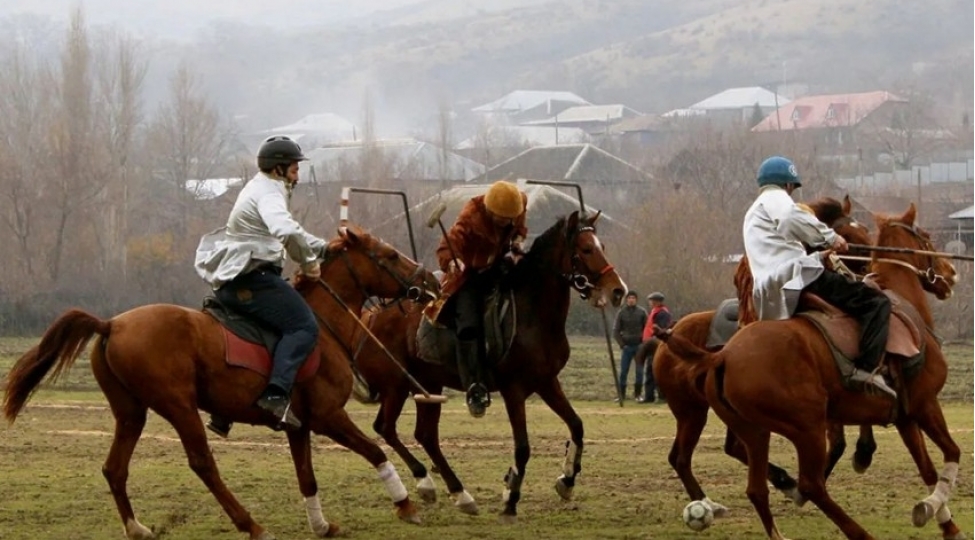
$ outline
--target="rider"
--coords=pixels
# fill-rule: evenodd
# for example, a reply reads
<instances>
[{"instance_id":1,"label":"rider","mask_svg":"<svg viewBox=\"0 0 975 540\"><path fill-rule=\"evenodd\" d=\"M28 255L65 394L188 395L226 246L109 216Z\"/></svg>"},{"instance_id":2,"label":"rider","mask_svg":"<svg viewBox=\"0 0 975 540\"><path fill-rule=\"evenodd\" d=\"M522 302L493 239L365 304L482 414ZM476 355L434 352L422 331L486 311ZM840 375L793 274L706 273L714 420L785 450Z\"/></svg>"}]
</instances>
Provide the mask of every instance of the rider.
<instances>
[{"instance_id":1,"label":"rider","mask_svg":"<svg viewBox=\"0 0 975 540\"><path fill-rule=\"evenodd\" d=\"M753 278L754 309L759 320L780 320L790 318L795 311L801 291L805 290L815 294L855 318L861 327L860 352L851 380L872 384L893 397L897 395L876 372L884 355L888 332L888 320L891 310L890 302L884 294L858 281L851 280L824 267L823 252L806 253L802 242L812 247L831 248L839 253L847 250L846 240L811 214L800 209L790 196L802 184L794 164L784 157L776 156L767 159L760 166L757 177L759 195L745 215L743 227L744 246Z\"/></svg>"},{"instance_id":2,"label":"rider","mask_svg":"<svg viewBox=\"0 0 975 540\"><path fill-rule=\"evenodd\" d=\"M258 172L241 190L231 211L226 226L203 237L196 254L196 268L199 275L215 290L217 299L224 305L255 320L280 333L281 337L273 352L273 367L269 382L255 404L273 418L275 428L297 429L302 425L291 410L290 394L298 370L317 342L318 328L313 312L302 297L281 275L286 256L299 264L303 275L312 280L320 278L319 258L327 242L306 232L290 213L289 204L293 188L298 181L299 162L306 160L298 144L288 137L274 136L264 141L257 153ZM214 416L207 427L225 437L230 430L230 423Z\"/></svg>"},{"instance_id":3,"label":"rider","mask_svg":"<svg viewBox=\"0 0 975 540\"><path fill-rule=\"evenodd\" d=\"M522 245L527 235L526 217L527 195L514 184L502 180L492 184L486 194L474 197L466 203L455 222L441 241L437 251L439 266L446 274L442 289L442 297L457 295L455 300L458 369L462 385L467 391L466 399L470 414L475 417L481 417L492 401L483 380L484 343L482 334L483 298L495 284L497 276L496 270L503 260L515 265L524 253Z\"/></svg>"}]
</instances>

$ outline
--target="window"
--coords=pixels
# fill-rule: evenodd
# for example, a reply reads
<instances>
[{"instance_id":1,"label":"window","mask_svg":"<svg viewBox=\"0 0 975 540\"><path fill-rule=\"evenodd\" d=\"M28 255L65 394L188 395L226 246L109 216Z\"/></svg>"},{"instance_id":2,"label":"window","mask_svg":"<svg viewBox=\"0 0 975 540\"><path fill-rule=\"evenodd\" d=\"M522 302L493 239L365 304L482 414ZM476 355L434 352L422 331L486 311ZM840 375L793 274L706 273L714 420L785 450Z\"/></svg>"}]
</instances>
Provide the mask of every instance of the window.
<instances>
[{"instance_id":1,"label":"window","mask_svg":"<svg viewBox=\"0 0 975 540\"><path fill-rule=\"evenodd\" d=\"M826 119L831 120L835 119L835 111L832 105L827 109L826 114Z\"/></svg>"},{"instance_id":2,"label":"window","mask_svg":"<svg viewBox=\"0 0 975 540\"><path fill-rule=\"evenodd\" d=\"M794 122L798 122L799 121L801 117L800 110L797 106L793 112L791 116L791 120Z\"/></svg>"}]
</instances>

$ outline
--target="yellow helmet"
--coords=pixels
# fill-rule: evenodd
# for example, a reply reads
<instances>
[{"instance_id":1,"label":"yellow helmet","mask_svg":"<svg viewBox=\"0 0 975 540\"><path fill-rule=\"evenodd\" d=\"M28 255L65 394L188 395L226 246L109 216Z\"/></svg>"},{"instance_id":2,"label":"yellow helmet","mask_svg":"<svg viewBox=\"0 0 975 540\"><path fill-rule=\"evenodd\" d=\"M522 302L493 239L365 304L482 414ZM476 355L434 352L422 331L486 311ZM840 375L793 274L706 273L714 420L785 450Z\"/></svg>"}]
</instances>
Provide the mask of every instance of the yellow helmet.
<instances>
[{"instance_id":1,"label":"yellow helmet","mask_svg":"<svg viewBox=\"0 0 975 540\"><path fill-rule=\"evenodd\" d=\"M491 185L484 198L484 202L487 209L492 213L500 217L512 219L522 214L524 210L524 205L521 192L516 185L506 181L500 180Z\"/></svg>"}]
</instances>

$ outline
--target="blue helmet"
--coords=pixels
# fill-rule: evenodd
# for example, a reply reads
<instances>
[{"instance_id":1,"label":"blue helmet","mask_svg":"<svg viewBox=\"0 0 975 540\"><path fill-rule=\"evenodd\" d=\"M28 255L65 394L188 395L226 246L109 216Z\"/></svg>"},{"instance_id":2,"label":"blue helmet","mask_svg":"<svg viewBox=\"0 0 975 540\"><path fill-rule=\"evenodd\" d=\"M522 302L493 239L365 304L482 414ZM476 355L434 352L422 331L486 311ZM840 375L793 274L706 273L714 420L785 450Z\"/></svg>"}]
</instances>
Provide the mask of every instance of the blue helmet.
<instances>
[{"instance_id":1,"label":"blue helmet","mask_svg":"<svg viewBox=\"0 0 975 540\"><path fill-rule=\"evenodd\" d=\"M801 186L801 182L794 163L789 159L779 156L774 156L765 160L759 168L757 178L758 186L775 185L785 186L787 184L793 184L797 186Z\"/></svg>"}]
</instances>

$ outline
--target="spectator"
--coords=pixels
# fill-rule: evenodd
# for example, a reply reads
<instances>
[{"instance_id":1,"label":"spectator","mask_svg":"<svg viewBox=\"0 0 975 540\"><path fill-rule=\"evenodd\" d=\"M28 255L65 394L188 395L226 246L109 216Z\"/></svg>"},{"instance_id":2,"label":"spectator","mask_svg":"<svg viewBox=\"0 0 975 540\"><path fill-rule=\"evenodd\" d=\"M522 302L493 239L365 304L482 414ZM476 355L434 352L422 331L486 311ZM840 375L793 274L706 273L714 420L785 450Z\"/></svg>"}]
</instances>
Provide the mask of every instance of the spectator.
<instances>
[{"instance_id":1,"label":"spectator","mask_svg":"<svg viewBox=\"0 0 975 540\"><path fill-rule=\"evenodd\" d=\"M647 323L648 315L646 310L637 305L638 294L632 290L627 293L624 305L618 313L614 326L613 334L621 350L621 357L618 400L625 397L627 379L630 366L640 344L643 329ZM643 385L644 372L640 369L635 369L635 376L634 399L638 398L640 390Z\"/></svg>"},{"instance_id":2,"label":"spectator","mask_svg":"<svg viewBox=\"0 0 975 540\"><path fill-rule=\"evenodd\" d=\"M657 392L652 365L654 355L659 344L659 340L652 334L654 326L666 329L671 327L673 323L672 315L664 303L665 297L661 292L652 292L647 298L650 312L642 333L642 342L635 357L638 372L644 370L646 374L645 379L646 383L643 389L643 397L636 401L643 403L655 403L657 396ZM660 394L660 400L664 402L664 396Z\"/></svg>"}]
</instances>

